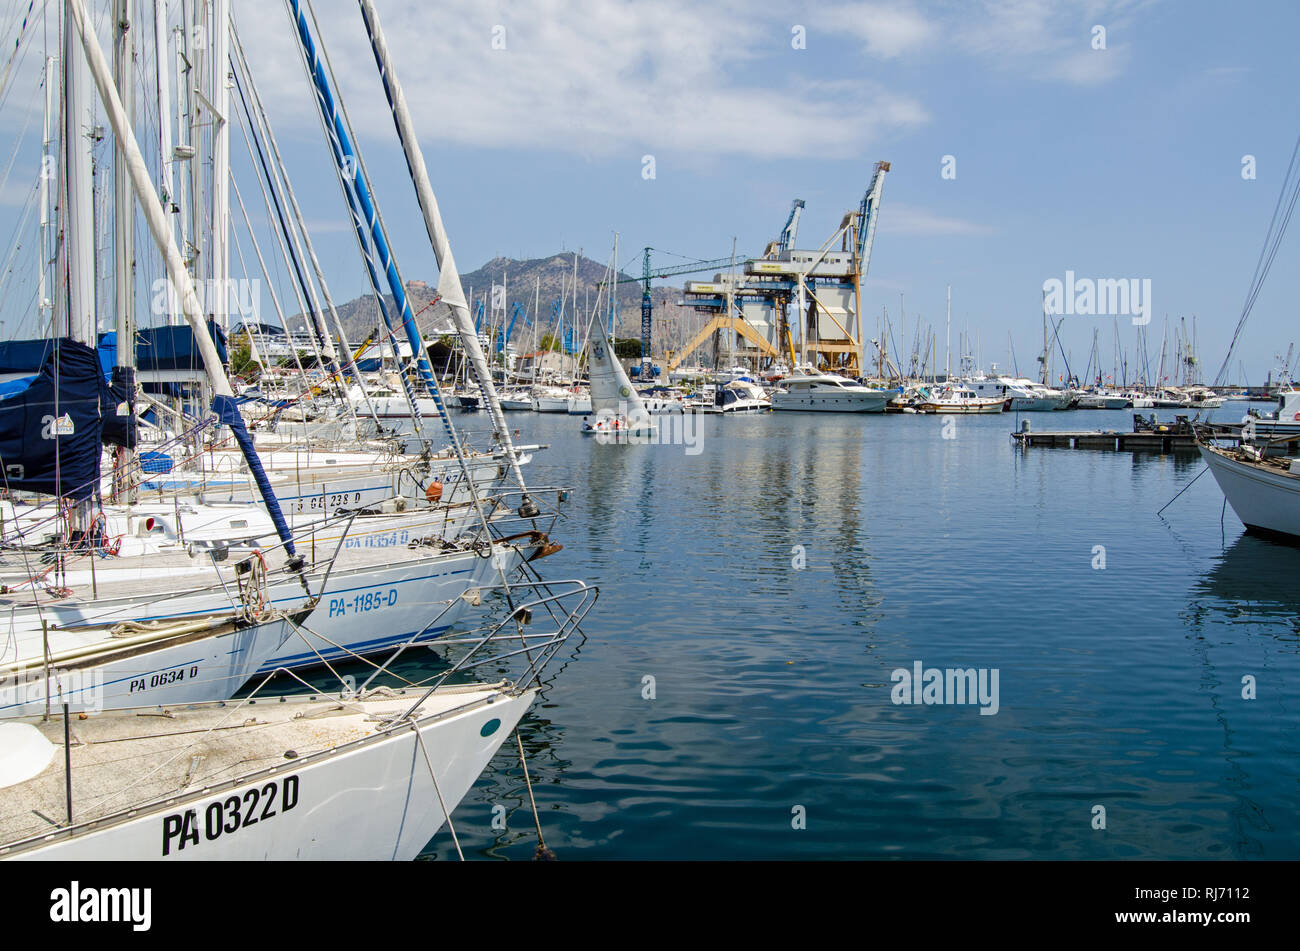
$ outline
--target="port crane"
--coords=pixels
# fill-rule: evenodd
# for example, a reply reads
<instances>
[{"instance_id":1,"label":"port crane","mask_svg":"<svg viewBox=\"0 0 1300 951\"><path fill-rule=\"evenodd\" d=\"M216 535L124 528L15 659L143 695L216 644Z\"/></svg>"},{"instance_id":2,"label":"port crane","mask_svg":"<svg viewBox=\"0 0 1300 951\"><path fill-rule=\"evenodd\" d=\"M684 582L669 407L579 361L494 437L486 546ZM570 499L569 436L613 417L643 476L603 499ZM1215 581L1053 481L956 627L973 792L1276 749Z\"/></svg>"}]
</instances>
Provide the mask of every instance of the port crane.
<instances>
[{"instance_id":1,"label":"port crane","mask_svg":"<svg viewBox=\"0 0 1300 951\"><path fill-rule=\"evenodd\" d=\"M731 328L753 346L762 358L779 359L784 347L792 367L809 362L856 374L863 362L862 280L868 271L886 174L891 170L889 161L875 162L872 178L858 206L846 212L838 228L818 247L801 250L795 246L804 201L796 198L785 224L775 240L768 243L761 257L744 262L742 274L724 276L719 274L713 283L689 282L685 290L687 301L717 316L667 364L670 371L719 329ZM796 321L801 329L797 351L791 328ZM775 325L767 325L768 313L775 318ZM769 326L767 334L757 328Z\"/></svg>"},{"instance_id":2,"label":"port crane","mask_svg":"<svg viewBox=\"0 0 1300 951\"><path fill-rule=\"evenodd\" d=\"M641 277L619 276L616 283L630 283L639 281L642 285L641 316L641 360L640 379L647 382L652 376L651 340L652 336L652 308L651 283L653 279L712 271L724 266L730 267L733 263L731 258L699 261L690 261L680 264L657 268L651 268L651 253L656 249L647 246L643 250L643 264ZM749 259L736 260L736 265L744 265Z\"/></svg>"}]
</instances>

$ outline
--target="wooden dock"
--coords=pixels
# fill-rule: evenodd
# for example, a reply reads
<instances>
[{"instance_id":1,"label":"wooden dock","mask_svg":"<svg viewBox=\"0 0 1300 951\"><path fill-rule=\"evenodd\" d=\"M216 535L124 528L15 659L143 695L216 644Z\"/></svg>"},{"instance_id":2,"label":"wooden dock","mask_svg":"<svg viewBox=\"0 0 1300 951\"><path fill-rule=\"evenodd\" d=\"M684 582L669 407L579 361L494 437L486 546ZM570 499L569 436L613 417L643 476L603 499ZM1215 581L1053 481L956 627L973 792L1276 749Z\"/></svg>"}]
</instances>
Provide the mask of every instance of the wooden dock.
<instances>
[{"instance_id":1,"label":"wooden dock","mask_svg":"<svg viewBox=\"0 0 1300 951\"><path fill-rule=\"evenodd\" d=\"M1197 429L1216 440L1239 439L1241 424L1197 425L1188 421L1186 417L1178 417L1174 422L1150 424L1151 420L1139 420L1135 416L1135 428L1130 431L1033 431L1027 419L1022 424L1022 429L1011 434L1014 441L1022 447L1039 447L1163 453L1193 453L1197 451Z\"/></svg>"}]
</instances>

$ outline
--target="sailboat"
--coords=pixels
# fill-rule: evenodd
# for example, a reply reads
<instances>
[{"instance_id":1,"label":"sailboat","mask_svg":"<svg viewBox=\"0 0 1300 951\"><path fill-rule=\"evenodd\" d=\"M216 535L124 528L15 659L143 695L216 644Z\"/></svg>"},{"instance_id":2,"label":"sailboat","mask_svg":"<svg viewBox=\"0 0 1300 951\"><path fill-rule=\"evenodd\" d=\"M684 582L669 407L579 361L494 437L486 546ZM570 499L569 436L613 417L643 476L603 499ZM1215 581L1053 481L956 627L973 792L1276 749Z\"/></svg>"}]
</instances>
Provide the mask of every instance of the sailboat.
<instances>
[{"instance_id":1,"label":"sailboat","mask_svg":"<svg viewBox=\"0 0 1300 951\"><path fill-rule=\"evenodd\" d=\"M592 321L592 328L589 339L589 357L590 398L592 415L584 418L582 433L609 439L628 436L649 436L657 432L654 420L614 352L602 319L595 315Z\"/></svg>"},{"instance_id":2,"label":"sailboat","mask_svg":"<svg viewBox=\"0 0 1300 951\"><path fill-rule=\"evenodd\" d=\"M441 827L530 706L542 686L542 674L596 601L597 591L579 582L558 582L542 597L516 605L501 622L459 638L459 658L426 687L360 689L356 694L266 697L257 690L237 702L176 705L71 714L66 710L0 722L0 859L51 860L413 859ZM532 618L554 618L554 625L538 631ZM492 672L490 683L472 679L480 668Z\"/></svg>"},{"instance_id":3,"label":"sailboat","mask_svg":"<svg viewBox=\"0 0 1300 951\"><path fill-rule=\"evenodd\" d=\"M1254 420L1249 420L1242 429L1240 447L1223 448L1206 439L1200 441L1199 448L1202 457L1214 476L1228 503L1249 532L1300 545L1300 456L1295 448L1300 435L1284 435L1270 439L1261 447L1252 444L1255 440ZM1279 456L1272 453L1285 450L1285 454Z\"/></svg>"}]
</instances>

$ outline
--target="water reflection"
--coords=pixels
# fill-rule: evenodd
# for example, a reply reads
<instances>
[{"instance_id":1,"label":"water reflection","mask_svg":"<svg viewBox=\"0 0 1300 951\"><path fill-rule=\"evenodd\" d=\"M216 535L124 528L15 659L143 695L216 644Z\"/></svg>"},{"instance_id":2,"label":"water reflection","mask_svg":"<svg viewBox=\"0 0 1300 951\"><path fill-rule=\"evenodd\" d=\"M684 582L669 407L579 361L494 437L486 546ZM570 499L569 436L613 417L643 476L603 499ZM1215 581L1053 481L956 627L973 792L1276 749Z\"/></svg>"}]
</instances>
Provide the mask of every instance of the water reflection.
<instances>
[{"instance_id":1,"label":"water reflection","mask_svg":"<svg viewBox=\"0 0 1300 951\"><path fill-rule=\"evenodd\" d=\"M1293 580L1300 577L1300 549L1248 534L1241 534L1225 549L1209 571L1198 579L1192 590L1192 608L1221 613L1235 620L1283 618L1290 619L1292 631L1300 631L1300 589Z\"/></svg>"}]
</instances>

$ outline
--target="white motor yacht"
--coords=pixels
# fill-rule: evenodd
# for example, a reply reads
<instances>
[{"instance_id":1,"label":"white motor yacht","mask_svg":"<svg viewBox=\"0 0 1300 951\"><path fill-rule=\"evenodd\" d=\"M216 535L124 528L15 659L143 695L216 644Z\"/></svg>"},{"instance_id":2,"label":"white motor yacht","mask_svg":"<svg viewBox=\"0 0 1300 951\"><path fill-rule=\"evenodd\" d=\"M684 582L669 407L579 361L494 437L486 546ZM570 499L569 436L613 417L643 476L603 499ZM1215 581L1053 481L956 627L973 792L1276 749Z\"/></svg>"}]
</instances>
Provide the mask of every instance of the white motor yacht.
<instances>
[{"instance_id":1,"label":"white motor yacht","mask_svg":"<svg viewBox=\"0 0 1300 951\"><path fill-rule=\"evenodd\" d=\"M830 374L804 374L783 379L778 389L772 394L771 405L774 410L863 413L883 412L887 401L894 395L893 391L881 390L863 386L854 381Z\"/></svg>"}]
</instances>

